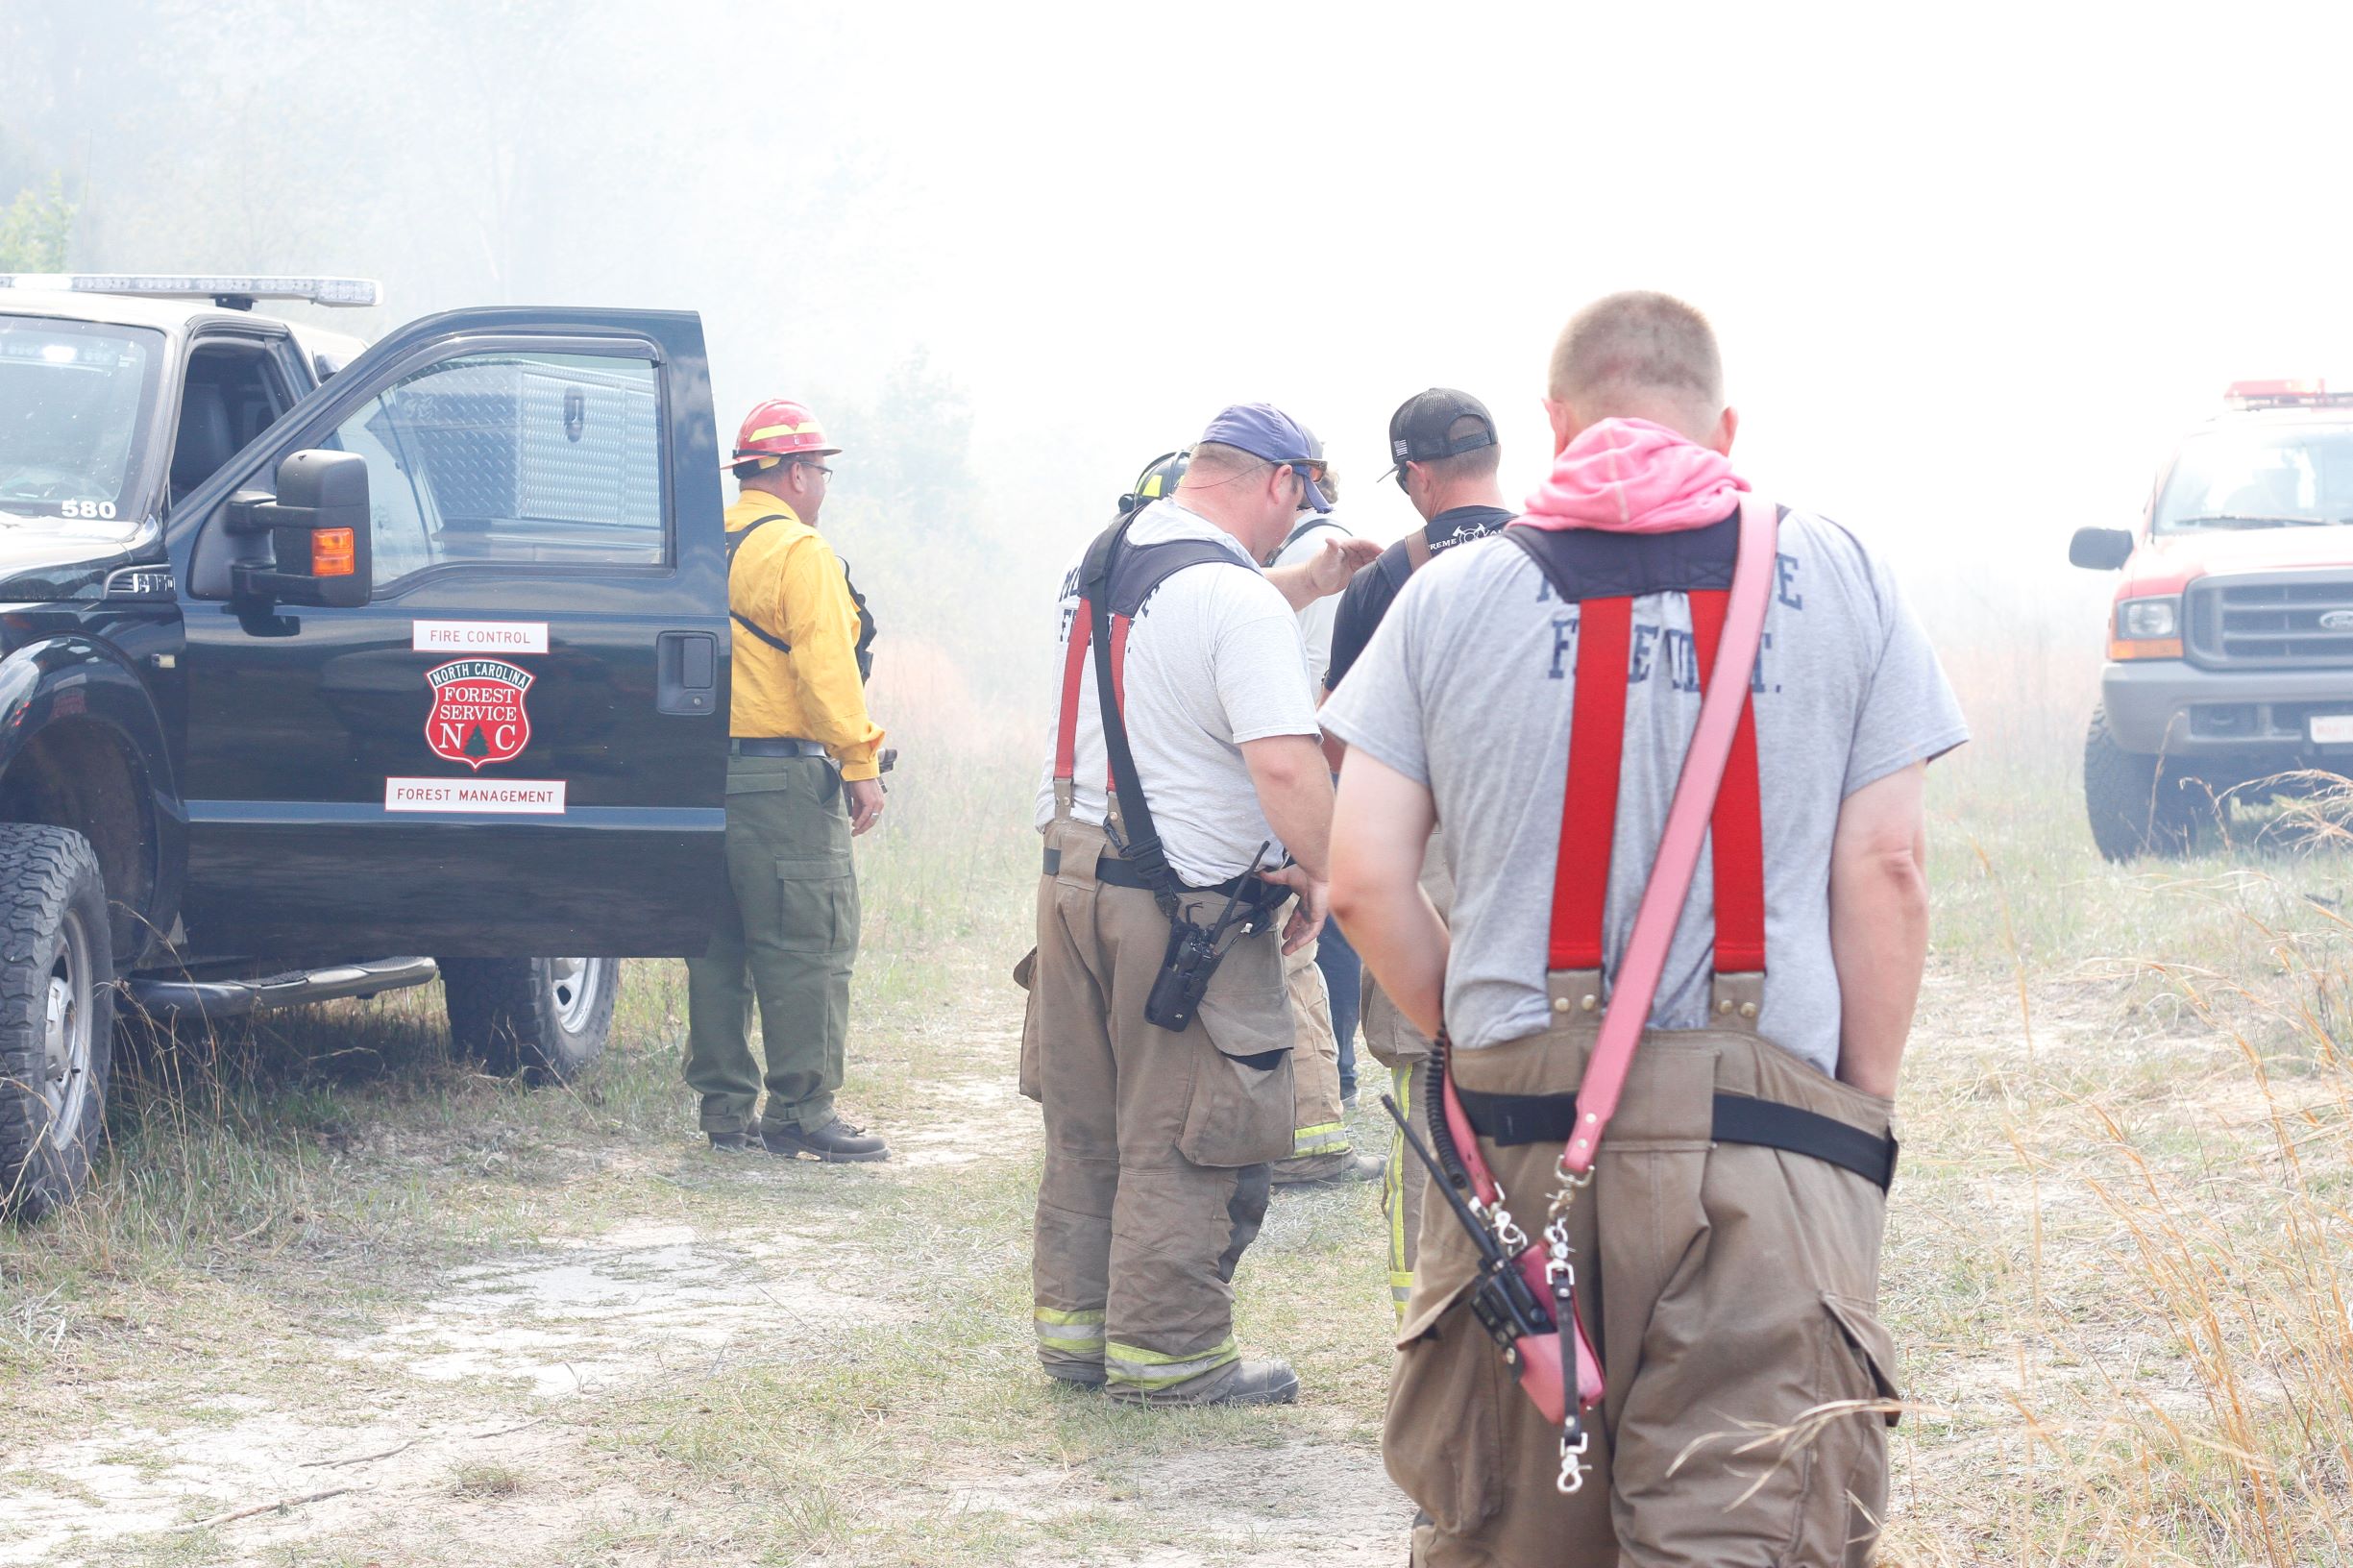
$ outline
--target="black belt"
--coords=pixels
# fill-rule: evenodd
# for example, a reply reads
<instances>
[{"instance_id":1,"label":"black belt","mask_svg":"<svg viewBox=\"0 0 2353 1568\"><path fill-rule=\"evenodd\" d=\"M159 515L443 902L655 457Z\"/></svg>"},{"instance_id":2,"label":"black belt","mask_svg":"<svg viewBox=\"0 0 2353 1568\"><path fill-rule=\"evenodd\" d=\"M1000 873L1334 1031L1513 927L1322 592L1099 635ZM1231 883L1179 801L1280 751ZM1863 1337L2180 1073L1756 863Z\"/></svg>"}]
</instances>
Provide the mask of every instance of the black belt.
<instances>
[{"instance_id":1,"label":"black belt","mask_svg":"<svg viewBox=\"0 0 2353 1568\"><path fill-rule=\"evenodd\" d=\"M729 743L729 755L760 757L827 757L829 753L824 746L815 741L788 737L732 738Z\"/></svg>"},{"instance_id":2,"label":"black belt","mask_svg":"<svg viewBox=\"0 0 2353 1568\"><path fill-rule=\"evenodd\" d=\"M1715 1141L1771 1147L1822 1160L1865 1177L1885 1191L1892 1187L1900 1148L1895 1138L1877 1138L1846 1122L1793 1106L1721 1091L1714 1096L1710 1138ZM1499 1146L1566 1142L1576 1127L1577 1106L1574 1094L1518 1095L1476 1092L1457 1087L1457 1093L1475 1131Z\"/></svg>"},{"instance_id":3,"label":"black belt","mask_svg":"<svg viewBox=\"0 0 2353 1568\"><path fill-rule=\"evenodd\" d=\"M1093 878L1098 884L1150 892L1155 891L1132 864L1115 853L1104 853L1096 860ZM1257 901L1270 906L1290 894L1290 890L1246 873L1205 888L1182 883L1187 892L1225 895L1251 892L1253 888L1265 890L1265 895ZM1059 875L1063 853L1058 847L1047 847L1043 853L1043 875Z\"/></svg>"}]
</instances>

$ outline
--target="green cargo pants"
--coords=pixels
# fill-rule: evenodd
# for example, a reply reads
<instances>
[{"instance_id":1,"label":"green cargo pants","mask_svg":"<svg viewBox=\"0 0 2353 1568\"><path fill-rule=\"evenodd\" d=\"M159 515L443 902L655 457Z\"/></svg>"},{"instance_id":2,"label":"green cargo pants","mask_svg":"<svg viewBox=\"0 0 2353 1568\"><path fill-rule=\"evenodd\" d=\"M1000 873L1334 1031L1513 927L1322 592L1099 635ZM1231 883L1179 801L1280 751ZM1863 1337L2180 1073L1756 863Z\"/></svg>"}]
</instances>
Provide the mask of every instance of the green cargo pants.
<instances>
[{"instance_id":1,"label":"green cargo pants","mask_svg":"<svg viewBox=\"0 0 2353 1568\"><path fill-rule=\"evenodd\" d=\"M690 1017L684 1079L700 1097L700 1124L710 1134L748 1128L763 1082L749 1044L754 997L758 1002L769 1098L761 1124L777 1129L821 1127L834 1116L834 1096L844 1080L849 986L859 938L860 913L846 808L835 768L822 758L734 757L727 766L725 840L727 886L717 898L717 929L706 957L688 960Z\"/></svg>"}]
</instances>

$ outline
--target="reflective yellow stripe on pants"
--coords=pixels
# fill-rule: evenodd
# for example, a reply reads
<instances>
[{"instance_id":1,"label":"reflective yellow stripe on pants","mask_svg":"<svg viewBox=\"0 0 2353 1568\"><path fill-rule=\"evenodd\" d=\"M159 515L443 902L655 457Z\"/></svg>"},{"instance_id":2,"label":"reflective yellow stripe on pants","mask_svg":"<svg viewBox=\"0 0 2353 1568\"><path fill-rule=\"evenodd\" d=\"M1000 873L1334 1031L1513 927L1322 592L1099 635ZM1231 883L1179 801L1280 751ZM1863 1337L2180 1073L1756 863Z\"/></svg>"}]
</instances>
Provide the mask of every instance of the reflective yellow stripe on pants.
<instances>
[{"instance_id":1,"label":"reflective yellow stripe on pants","mask_svg":"<svg viewBox=\"0 0 2353 1568\"><path fill-rule=\"evenodd\" d=\"M1352 1145L1350 1131L1343 1120L1298 1128L1295 1133L1293 1157L1304 1157L1349 1149Z\"/></svg>"},{"instance_id":2,"label":"reflective yellow stripe on pants","mask_svg":"<svg viewBox=\"0 0 2353 1568\"><path fill-rule=\"evenodd\" d=\"M1383 1207L1388 1229L1388 1284L1397 1319L1402 1324L1413 1286L1412 1257L1407 1228L1406 1183L1412 1155L1407 1146L1404 1129L1392 1124L1388 1160L1384 1174ZM1414 1114L1414 1086L1417 1065L1391 1068L1392 1093L1401 1111L1409 1122Z\"/></svg>"},{"instance_id":3,"label":"reflective yellow stripe on pants","mask_svg":"<svg viewBox=\"0 0 2353 1568\"><path fill-rule=\"evenodd\" d=\"M1113 1342L1105 1344L1104 1365L1111 1383L1146 1390L1165 1389L1202 1375L1239 1359L1236 1340L1230 1335L1207 1351L1182 1356L1172 1356Z\"/></svg>"},{"instance_id":4,"label":"reflective yellow stripe on pants","mask_svg":"<svg viewBox=\"0 0 2353 1568\"><path fill-rule=\"evenodd\" d=\"M1104 1345L1106 1312L1102 1309L1068 1311L1039 1307L1034 1309L1035 1331L1041 1348L1066 1356L1094 1360L1102 1356Z\"/></svg>"}]
</instances>

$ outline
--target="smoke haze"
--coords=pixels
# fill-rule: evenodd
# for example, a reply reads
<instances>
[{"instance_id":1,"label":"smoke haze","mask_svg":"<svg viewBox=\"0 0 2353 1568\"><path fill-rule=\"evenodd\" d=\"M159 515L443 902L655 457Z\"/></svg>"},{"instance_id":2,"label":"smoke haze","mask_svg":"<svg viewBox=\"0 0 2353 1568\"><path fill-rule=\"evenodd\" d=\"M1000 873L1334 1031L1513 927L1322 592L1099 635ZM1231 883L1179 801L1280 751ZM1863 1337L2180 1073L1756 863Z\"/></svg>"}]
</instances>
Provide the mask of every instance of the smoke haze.
<instances>
[{"instance_id":1,"label":"smoke haze","mask_svg":"<svg viewBox=\"0 0 2353 1568\"><path fill-rule=\"evenodd\" d=\"M757 396L807 396L851 447L839 493L866 555L936 553L953 564L892 573L885 621L1009 635L1146 457L1188 440L1223 402L1274 400L1323 434L1359 531L1393 538L1412 521L1398 494L1376 486L1389 408L1433 382L1474 390L1503 422L1507 495L1525 494L1547 453L1538 399L1551 337L1577 305L1618 286L1664 287L1712 314L1744 426L1738 459L1762 489L1837 518L1893 554L1932 625L2032 604L2071 640L2093 643L2109 582L2063 565L2073 527L2132 522L2166 444L2238 377L2314 374L2353 362L2341 294L2338 90L2353 24L2341 7L2062 8L1235 6L819 7L285 3L25 5L0 10L0 196L59 172L77 206L73 267L346 272L383 279L387 303L364 331L461 304L548 302L692 307L706 320L723 432ZM943 601L983 587L987 615Z\"/></svg>"}]
</instances>

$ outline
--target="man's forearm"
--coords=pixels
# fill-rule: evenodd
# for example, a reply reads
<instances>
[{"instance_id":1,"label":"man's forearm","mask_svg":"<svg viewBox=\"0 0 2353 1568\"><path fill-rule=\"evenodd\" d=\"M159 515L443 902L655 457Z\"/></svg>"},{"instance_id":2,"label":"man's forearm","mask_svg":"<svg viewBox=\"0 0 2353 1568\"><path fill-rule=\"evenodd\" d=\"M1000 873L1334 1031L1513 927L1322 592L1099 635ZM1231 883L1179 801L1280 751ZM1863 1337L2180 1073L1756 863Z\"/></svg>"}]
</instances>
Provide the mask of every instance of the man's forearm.
<instances>
[{"instance_id":1,"label":"man's forearm","mask_svg":"<svg viewBox=\"0 0 2353 1568\"><path fill-rule=\"evenodd\" d=\"M1928 943L1929 908L1924 868L1924 841L1833 866L1829 889L1830 939L1841 1001L1841 1042L1837 1077L1866 1092L1892 1097L1920 991Z\"/></svg>"},{"instance_id":2,"label":"man's forearm","mask_svg":"<svg viewBox=\"0 0 2353 1568\"><path fill-rule=\"evenodd\" d=\"M1341 778L1339 811L1334 832L1333 912L1384 992L1426 1037L1435 1038L1442 1014L1444 978L1450 950L1450 934L1421 884L1421 872L1434 821L1434 806L1428 788L1361 750L1349 753Z\"/></svg>"},{"instance_id":3,"label":"man's forearm","mask_svg":"<svg viewBox=\"0 0 2353 1568\"><path fill-rule=\"evenodd\" d=\"M1416 879L1403 886L1376 886L1344 877L1334 889L1333 917L1339 920L1348 942L1385 995L1426 1039L1436 1039L1441 1024L1445 974L1450 952L1450 932Z\"/></svg>"},{"instance_id":4,"label":"man's forearm","mask_svg":"<svg viewBox=\"0 0 2353 1568\"><path fill-rule=\"evenodd\" d=\"M1267 580L1275 586L1294 611L1303 609L1332 591L1319 587L1313 580L1309 563L1301 562L1289 565L1266 569L1264 575Z\"/></svg>"}]
</instances>

